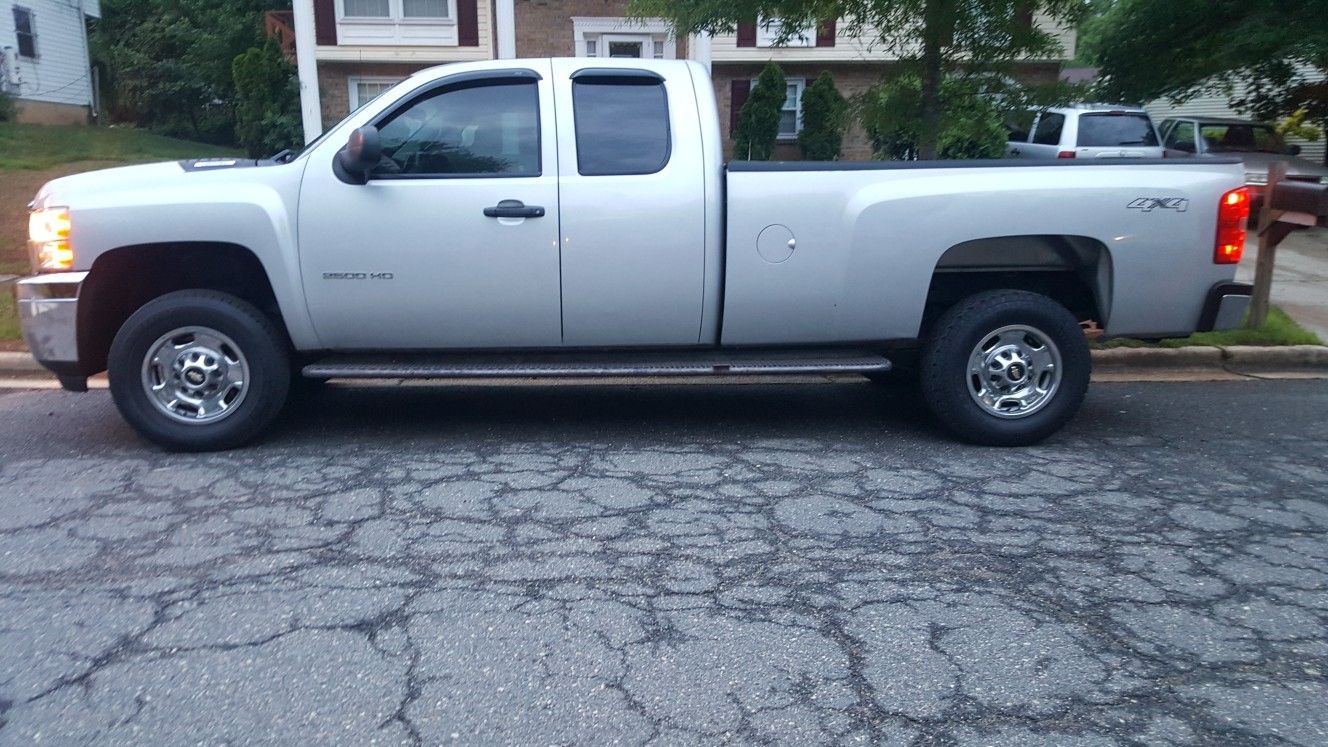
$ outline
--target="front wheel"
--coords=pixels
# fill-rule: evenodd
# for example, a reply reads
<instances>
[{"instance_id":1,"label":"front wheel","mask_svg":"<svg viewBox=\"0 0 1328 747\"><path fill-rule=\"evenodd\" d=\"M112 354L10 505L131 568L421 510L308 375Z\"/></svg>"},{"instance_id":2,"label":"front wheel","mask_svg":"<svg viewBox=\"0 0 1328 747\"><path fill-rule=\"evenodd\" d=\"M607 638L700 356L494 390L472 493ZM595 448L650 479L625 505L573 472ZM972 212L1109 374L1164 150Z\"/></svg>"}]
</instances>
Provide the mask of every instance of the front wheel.
<instances>
[{"instance_id":1,"label":"front wheel","mask_svg":"<svg viewBox=\"0 0 1328 747\"><path fill-rule=\"evenodd\" d=\"M130 316L115 336L107 362L111 394L123 417L141 436L168 449L184 451L218 450L238 447L256 437L276 419L287 396L291 369L284 339L270 319L246 301L224 293L202 290L172 292L148 303Z\"/></svg>"},{"instance_id":2,"label":"front wheel","mask_svg":"<svg viewBox=\"0 0 1328 747\"><path fill-rule=\"evenodd\" d=\"M923 353L921 381L925 400L942 425L961 439L984 445L1017 446L1038 443L1063 427L1077 413L1086 392L1091 372L1091 357L1083 332L1069 311L1048 297L1024 291L1004 290L981 293L967 298L948 310L938 321Z\"/></svg>"}]
</instances>

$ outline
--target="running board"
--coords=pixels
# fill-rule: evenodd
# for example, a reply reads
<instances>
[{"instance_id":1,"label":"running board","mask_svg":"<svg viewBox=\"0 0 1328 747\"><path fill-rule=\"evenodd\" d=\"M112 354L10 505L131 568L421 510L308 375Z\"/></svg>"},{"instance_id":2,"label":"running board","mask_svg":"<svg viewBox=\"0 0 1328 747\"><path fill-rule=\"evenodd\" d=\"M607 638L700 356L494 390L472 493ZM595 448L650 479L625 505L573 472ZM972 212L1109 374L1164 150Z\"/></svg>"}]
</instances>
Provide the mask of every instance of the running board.
<instances>
[{"instance_id":1,"label":"running board","mask_svg":"<svg viewBox=\"0 0 1328 747\"><path fill-rule=\"evenodd\" d=\"M888 372L891 368L891 362L879 354L866 351L786 351L771 352L722 351L543 353L520 354L332 355L304 367L301 373L308 378L505 378L545 377L601 377L858 373Z\"/></svg>"}]
</instances>

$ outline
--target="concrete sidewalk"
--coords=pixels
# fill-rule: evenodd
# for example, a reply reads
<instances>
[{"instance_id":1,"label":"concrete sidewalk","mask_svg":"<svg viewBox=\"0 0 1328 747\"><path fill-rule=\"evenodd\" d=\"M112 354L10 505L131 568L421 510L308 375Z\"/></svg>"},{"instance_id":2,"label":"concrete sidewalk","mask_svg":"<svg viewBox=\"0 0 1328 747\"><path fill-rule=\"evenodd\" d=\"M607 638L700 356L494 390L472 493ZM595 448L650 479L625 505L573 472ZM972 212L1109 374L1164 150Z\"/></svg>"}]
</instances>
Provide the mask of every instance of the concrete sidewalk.
<instances>
[{"instance_id":1,"label":"concrete sidewalk","mask_svg":"<svg viewBox=\"0 0 1328 747\"><path fill-rule=\"evenodd\" d=\"M1328 343L1328 229L1315 228L1291 233L1277 249L1271 301L1288 313L1293 319ZM1252 282L1258 253L1257 237L1251 232L1242 263L1238 268L1237 281Z\"/></svg>"}]
</instances>

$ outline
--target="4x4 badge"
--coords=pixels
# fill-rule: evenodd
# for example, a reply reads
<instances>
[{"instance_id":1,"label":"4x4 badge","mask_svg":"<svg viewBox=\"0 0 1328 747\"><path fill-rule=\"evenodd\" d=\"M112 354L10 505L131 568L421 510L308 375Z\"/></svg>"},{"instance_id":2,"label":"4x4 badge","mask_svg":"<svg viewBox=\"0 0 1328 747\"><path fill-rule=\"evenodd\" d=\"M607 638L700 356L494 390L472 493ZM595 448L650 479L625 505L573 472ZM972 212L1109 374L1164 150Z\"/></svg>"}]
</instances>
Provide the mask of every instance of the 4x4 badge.
<instances>
[{"instance_id":1,"label":"4x4 badge","mask_svg":"<svg viewBox=\"0 0 1328 747\"><path fill-rule=\"evenodd\" d=\"M1141 210L1144 212L1150 212L1156 209L1174 210L1178 212L1186 212L1188 208L1189 200L1185 198L1137 198L1127 205L1127 208Z\"/></svg>"}]
</instances>

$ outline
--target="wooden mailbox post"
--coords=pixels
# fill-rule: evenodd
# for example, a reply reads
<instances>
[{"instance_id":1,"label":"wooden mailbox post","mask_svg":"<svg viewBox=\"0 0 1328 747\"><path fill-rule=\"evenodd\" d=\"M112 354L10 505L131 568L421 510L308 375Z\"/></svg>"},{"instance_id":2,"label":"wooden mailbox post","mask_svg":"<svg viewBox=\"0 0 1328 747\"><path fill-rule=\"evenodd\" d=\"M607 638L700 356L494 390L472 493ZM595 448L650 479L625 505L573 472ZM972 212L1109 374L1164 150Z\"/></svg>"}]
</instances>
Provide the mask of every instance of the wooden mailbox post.
<instances>
[{"instance_id":1,"label":"wooden mailbox post","mask_svg":"<svg viewBox=\"0 0 1328 747\"><path fill-rule=\"evenodd\" d=\"M1276 251L1277 246L1298 226L1328 226L1328 185L1286 179L1286 163L1276 162L1270 166L1267 185L1262 196L1254 201L1257 210L1251 216L1257 218L1258 251L1253 289L1246 327L1259 327L1265 322L1268 314Z\"/></svg>"}]
</instances>

